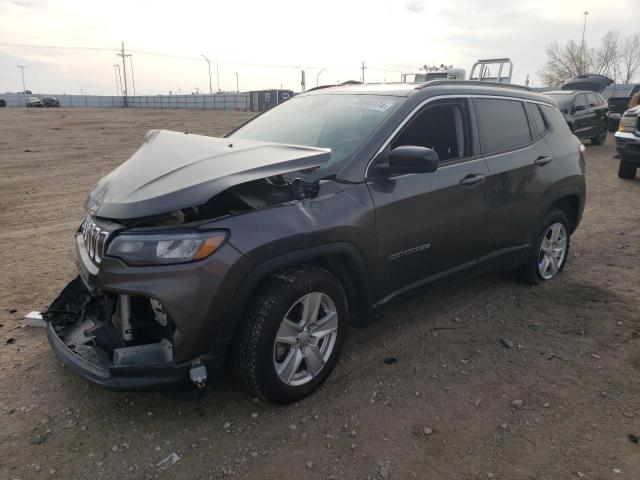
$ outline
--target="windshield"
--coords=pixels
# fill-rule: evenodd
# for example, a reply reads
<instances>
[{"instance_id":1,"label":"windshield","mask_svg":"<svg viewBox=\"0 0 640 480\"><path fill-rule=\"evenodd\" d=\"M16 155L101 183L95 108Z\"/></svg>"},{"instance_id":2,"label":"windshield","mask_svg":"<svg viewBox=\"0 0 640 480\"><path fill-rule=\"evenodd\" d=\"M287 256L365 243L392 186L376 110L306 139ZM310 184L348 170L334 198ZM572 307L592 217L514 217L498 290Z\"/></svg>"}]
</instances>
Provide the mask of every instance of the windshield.
<instances>
[{"instance_id":1,"label":"windshield","mask_svg":"<svg viewBox=\"0 0 640 480\"><path fill-rule=\"evenodd\" d=\"M573 95L569 94L551 94L546 94L553 98L557 103L561 111L569 110L573 102Z\"/></svg>"},{"instance_id":2,"label":"windshield","mask_svg":"<svg viewBox=\"0 0 640 480\"><path fill-rule=\"evenodd\" d=\"M260 141L293 144L326 148L332 149L329 164L316 169L312 174L313 180L336 174L347 159L351 157L366 141L402 100L398 97L375 95L328 95L303 96L291 99L264 113L229 135L233 137Z\"/></svg>"}]
</instances>

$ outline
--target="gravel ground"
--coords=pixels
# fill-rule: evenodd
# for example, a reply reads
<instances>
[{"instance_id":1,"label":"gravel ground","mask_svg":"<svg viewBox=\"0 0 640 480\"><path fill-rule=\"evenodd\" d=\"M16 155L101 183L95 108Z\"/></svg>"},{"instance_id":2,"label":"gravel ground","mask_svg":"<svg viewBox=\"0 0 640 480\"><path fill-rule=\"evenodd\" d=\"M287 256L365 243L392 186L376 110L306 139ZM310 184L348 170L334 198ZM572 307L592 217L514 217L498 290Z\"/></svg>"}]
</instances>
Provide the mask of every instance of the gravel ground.
<instances>
[{"instance_id":1,"label":"gravel ground","mask_svg":"<svg viewBox=\"0 0 640 480\"><path fill-rule=\"evenodd\" d=\"M127 394L106 392L69 373L56 360L41 329L22 326L20 315L44 307L73 276L72 233L84 216L82 205L89 187L132 154L147 129L164 128L219 135L251 116L247 113L114 110L45 110L1 109L0 122L0 479L191 478L354 478L497 479L640 478L640 432L640 181L618 180L611 137L604 146L587 146L588 200L582 224L572 239L572 253L564 275L549 285L532 288L517 283L506 273L487 275L435 289L385 313L384 319L362 330L350 330L340 364L320 391L295 405L280 407L250 399L231 379L222 379L211 397L189 402L162 394ZM156 465L174 452L181 459L164 470Z\"/></svg>"}]
</instances>

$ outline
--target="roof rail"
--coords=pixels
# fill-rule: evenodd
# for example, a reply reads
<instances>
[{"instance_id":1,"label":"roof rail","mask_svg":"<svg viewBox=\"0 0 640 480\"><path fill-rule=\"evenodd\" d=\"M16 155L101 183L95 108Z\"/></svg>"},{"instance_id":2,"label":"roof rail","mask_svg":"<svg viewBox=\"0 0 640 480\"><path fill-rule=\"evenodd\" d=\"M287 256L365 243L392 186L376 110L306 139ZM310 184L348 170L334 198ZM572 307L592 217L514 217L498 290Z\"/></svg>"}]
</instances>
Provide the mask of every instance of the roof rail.
<instances>
[{"instance_id":1,"label":"roof rail","mask_svg":"<svg viewBox=\"0 0 640 480\"><path fill-rule=\"evenodd\" d=\"M512 84L473 80L433 80L419 85L415 88L418 90L429 86L452 85L465 85L474 86L497 87L501 88L522 90L532 92L531 88L525 86Z\"/></svg>"}]
</instances>

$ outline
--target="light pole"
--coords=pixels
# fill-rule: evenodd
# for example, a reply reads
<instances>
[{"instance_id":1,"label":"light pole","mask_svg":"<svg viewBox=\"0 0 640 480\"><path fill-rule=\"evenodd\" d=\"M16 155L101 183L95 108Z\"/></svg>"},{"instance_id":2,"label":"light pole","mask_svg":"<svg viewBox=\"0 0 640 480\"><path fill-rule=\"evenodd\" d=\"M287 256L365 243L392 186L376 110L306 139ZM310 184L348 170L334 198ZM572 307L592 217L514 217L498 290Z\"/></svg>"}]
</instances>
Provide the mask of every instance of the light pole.
<instances>
[{"instance_id":1,"label":"light pole","mask_svg":"<svg viewBox=\"0 0 640 480\"><path fill-rule=\"evenodd\" d=\"M238 72L234 72L236 73L236 93L239 93L239 74Z\"/></svg>"},{"instance_id":2,"label":"light pole","mask_svg":"<svg viewBox=\"0 0 640 480\"><path fill-rule=\"evenodd\" d=\"M590 12L587 11L583 12L584 18L582 37L581 48L581 53L580 57L581 63L581 70L583 70L584 70L585 66L584 59L585 39L586 27L587 17L589 13ZM585 71L581 71L580 74L585 74L586 72Z\"/></svg>"},{"instance_id":3,"label":"light pole","mask_svg":"<svg viewBox=\"0 0 640 480\"><path fill-rule=\"evenodd\" d=\"M319 85L319 76L325 71L324 67L317 72L316 81L316 87L320 86Z\"/></svg>"},{"instance_id":4,"label":"light pole","mask_svg":"<svg viewBox=\"0 0 640 480\"><path fill-rule=\"evenodd\" d=\"M202 54L201 56L204 58L208 65L209 82L210 90L210 94L212 94L212 87L211 72L211 68L210 61L208 57Z\"/></svg>"},{"instance_id":5,"label":"light pole","mask_svg":"<svg viewBox=\"0 0 640 480\"><path fill-rule=\"evenodd\" d=\"M135 96L136 96L135 83L133 69L132 58L132 54L128 54L125 56L129 57L131 74L133 91L134 95Z\"/></svg>"},{"instance_id":6,"label":"light pole","mask_svg":"<svg viewBox=\"0 0 640 480\"><path fill-rule=\"evenodd\" d=\"M116 86L116 90L117 96L120 96L120 88L119 84L118 77L117 65L115 64L113 65L114 69L114 74Z\"/></svg>"},{"instance_id":7,"label":"light pole","mask_svg":"<svg viewBox=\"0 0 640 480\"><path fill-rule=\"evenodd\" d=\"M17 65L17 67L21 69L22 82L23 86L23 93L27 92L26 91L24 76L24 69L28 67L27 66L21 65Z\"/></svg>"},{"instance_id":8,"label":"light pole","mask_svg":"<svg viewBox=\"0 0 640 480\"><path fill-rule=\"evenodd\" d=\"M215 62L216 60L216 70L217 88L217 93L221 93L220 87L219 74L218 58L216 56Z\"/></svg>"},{"instance_id":9,"label":"light pole","mask_svg":"<svg viewBox=\"0 0 640 480\"><path fill-rule=\"evenodd\" d=\"M122 78L121 74L120 65L118 64L114 64L114 69L117 71L116 82L118 89L119 95L123 95L122 82ZM119 81L119 87L118 84L118 79Z\"/></svg>"}]
</instances>

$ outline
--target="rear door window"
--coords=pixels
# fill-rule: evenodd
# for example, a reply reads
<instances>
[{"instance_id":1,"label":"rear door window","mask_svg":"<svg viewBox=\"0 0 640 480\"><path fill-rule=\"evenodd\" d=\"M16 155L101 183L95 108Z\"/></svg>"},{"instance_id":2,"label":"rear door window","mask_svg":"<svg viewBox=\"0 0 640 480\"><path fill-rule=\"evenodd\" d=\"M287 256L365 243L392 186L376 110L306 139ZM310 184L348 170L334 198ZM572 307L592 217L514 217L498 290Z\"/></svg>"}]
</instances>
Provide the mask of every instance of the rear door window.
<instances>
[{"instance_id":1,"label":"rear door window","mask_svg":"<svg viewBox=\"0 0 640 480\"><path fill-rule=\"evenodd\" d=\"M509 150L525 145L531 141L532 137L523 102L516 100L493 99L487 98L476 98L477 119L479 128L482 152L486 154Z\"/></svg>"}]
</instances>

